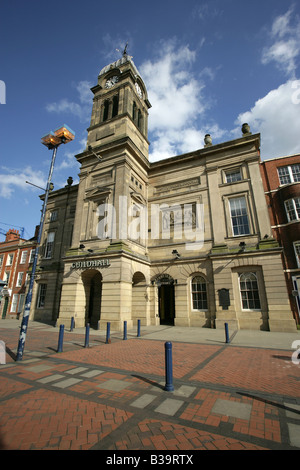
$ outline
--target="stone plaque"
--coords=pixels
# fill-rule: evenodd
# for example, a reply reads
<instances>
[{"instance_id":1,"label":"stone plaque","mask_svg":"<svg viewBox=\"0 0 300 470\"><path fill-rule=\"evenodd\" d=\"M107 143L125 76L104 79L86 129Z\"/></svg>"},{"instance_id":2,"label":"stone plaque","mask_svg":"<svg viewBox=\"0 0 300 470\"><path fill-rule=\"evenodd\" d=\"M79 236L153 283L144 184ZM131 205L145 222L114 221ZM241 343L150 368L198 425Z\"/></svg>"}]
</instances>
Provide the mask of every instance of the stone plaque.
<instances>
[{"instance_id":1,"label":"stone plaque","mask_svg":"<svg viewBox=\"0 0 300 470\"><path fill-rule=\"evenodd\" d=\"M219 304L222 308L223 310L227 310L230 305L230 302L229 289L223 288L218 290L219 300Z\"/></svg>"}]
</instances>

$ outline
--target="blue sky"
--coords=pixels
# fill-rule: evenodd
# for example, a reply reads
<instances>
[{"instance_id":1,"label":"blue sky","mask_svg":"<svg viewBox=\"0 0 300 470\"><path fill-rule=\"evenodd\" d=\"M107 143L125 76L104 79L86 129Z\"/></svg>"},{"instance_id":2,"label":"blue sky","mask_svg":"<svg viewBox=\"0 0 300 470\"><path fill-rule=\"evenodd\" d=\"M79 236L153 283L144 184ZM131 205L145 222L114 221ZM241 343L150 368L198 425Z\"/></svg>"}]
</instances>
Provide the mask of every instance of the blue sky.
<instances>
[{"instance_id":1,"label":"blue sky","mask_svg":"<svg viewBox=\"0 0 300 470\"><path fill-rule=\"evenodd\" d=\"M91 0L79 1L12 0L2 3L0 13L0 103L0 229L24 227L26 239L33 236L35 225L39 224L41 205L40 190L24 182L27 181L45 188L52 153L39 141L41 137L65 123L77 133L74 141L58 149L53 180L56 189L64 186L69 175L78 182L79 167L74 155L84 150L90 118L93 96L89 89L97 83L97 76L102 67L118 59L125 44L145 82L151 104L149 120L150 162L202 148L204 134L211 133L214 144L241 137L241 123L248 122L253 133L261 132L261 158L265 159L300 153L300 75L299 70L300 48L300 6L298 1L266 0L244 2L233 0L171 0L153 0L147 3L133 0L108 2Z\"/></svg>"}]
</instances>

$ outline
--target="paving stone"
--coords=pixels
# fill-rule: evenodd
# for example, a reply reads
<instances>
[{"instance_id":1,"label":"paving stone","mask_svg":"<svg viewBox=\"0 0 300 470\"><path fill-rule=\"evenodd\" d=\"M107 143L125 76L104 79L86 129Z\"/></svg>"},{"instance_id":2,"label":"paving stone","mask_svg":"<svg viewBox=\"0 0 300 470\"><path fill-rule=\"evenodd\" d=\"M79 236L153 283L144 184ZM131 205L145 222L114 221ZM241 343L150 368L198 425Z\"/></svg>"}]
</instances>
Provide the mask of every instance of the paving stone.
<instances>
[{"instance_id":1,"label":"paving stone","mask_svg":"<svg viewBox=\"0 0 300 470\"><path fill-rule=\"evenodd\" d=\"M196 388L196 387L184 385L182 385L176 390L175 388L174 395L182 396L187 397L188 397L193 393Z\"/></svg>"},{"instance_id":2,"label":"paving stone","mask_svg":"<svg viewBox=\"0 0 300 470\"><path fill-rule=\"evenodd\" d=\"M84 371L88 370L88 368L84 367L78 367L68 370L64 371L67 373L73 375L81 372Z\"/></svg>"},{"instance_id":3,"label":"paving stone","mask_svg":"<svg viewBox=\"0 0 300 470\"><path fill-rule=\"evenodd\" d=\"M80 376L90 378L104 373L104 371L98 370L91 370L82 374L80 374Z\"/></svg>"},{"instance_id":4,"label":"paving stone","mask_svg":"<svg viewBox=\"0 0 300 470\"><path fill-rule=\"evenodd\" d=\"M112 379L110 379L97 386L100 388L115 391L120 391L132 385L131 383L120 380Z\"/></svg>"},{"instance_id":5,"label":"paving stone","mask_svg":"<svg viewBox=\"0 0 300 470\"><path fill-rule=\"evenodd\" d=\"M155 409L156 412L163 413L169 415L174 415L182 405L184 402L180 400L169 398L165 400Z\"/></svg>"},{"instance_id":6,"label":"paving stone","mask_svg":"<svg viewBox=\"0 0 300 470\"><path fill-rule=\"evenodd\" d=\"M220 414L237 418L249 420L251 413L252 405L243 403L236 402L228 400L221 399L217 399L213 407L212 408L212 412Z\"/></svg>"},{"instance_id":7,"label":"paving stone","mask_svg":"<svg viewBox=\"0 0 300 470\"><path fill-rule=\"evenodd\" d=\"M59 374L53 374L53 375L45 377L41 379L38 379L37 382L47 384L45 383L49 383L58 380L62 378L64 378L64 376Z\"/></svg>"},{"instance_id":8,"label":"paving stone","mask_svg":"<svg viewBox=\"0 0 300 470\"><path fill-rule=\"evenodd\" d=\"M51 369L55 366L52 365L40 364L38 365L37 365L26 368L26 370L32 372L36 373L43 372L47 370Z\"/></svg>"},{"instance_id":9,"label":"paving stone","mask_svg":"<svg viewBox=\"0 0 300 470\"><path fill-rule=\"evenodd\" d=\"M144 394L141 396L133 402L130 405L138 408L144 408L149 404L156 398L158 398L154 395L148 394Z\"/></svg>"},{"instance_id":10,"label":"paving stone","mask_svg":"<svg viewBox=\"0 0 300 470\"><path fill-rule=\"evenodd\" d=\"M53 384L55 386L59 388L66 388L77 383L83 381L80 379L71 378L64 380L60 382Z\"/></svg>"}]
</instances>

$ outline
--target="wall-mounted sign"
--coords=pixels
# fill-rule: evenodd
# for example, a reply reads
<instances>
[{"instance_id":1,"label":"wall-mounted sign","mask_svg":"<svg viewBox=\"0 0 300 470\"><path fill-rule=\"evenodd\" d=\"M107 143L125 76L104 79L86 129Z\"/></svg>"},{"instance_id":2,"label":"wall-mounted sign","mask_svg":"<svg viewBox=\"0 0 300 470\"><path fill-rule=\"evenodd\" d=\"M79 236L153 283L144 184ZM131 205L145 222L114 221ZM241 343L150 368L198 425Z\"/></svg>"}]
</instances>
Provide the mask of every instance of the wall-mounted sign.
<instances>
[{"instance_id":1,"label":"wall-mounted sign","mask_svg":"<svg viewBox=\"0 0 300 470\"><path fill-rule=\"evenodd\" d=\"M229 305L230 307L230 302L229 289L223 288L218 290L219 298L219 304L222 308L224 310L228 310Z\"/></svg>"},{"instance_id":2,"label":"wall-mounted sign","mask_svg":"<svg viewBox=\"0 0 300 470\"><path fill-rule=\"evenodd\" d=\"M110 266L110 262L109 259L104 259L102 260L89 260L73 262L71 266L72 269L88 268L97 267L105 267Z\"/></svg>"}]
</instances>

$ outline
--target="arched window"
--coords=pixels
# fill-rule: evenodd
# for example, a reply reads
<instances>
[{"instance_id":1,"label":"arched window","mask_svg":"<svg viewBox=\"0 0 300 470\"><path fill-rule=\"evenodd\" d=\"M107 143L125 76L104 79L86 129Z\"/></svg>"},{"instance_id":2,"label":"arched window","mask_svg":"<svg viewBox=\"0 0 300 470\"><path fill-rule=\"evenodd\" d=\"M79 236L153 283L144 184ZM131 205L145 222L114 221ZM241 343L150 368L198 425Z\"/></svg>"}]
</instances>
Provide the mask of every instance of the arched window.
<instances>
[{"instance_id":1,"label":"arched window","mask_svg":"<svg viewBox=\"0 0 300 470\"><path fill-rule=\"evenodd\" d=\"M132 118L134 122L136 118L136 113L137 109L136 104L137 103L133 102L132 113Z\"/></svg>"},{"instance_id":2,"label":"arched window","mask_svg":"<svg viewBox=\"0 0 300 470\"><path fill-rule=\"evenodd\" d=\"M119 95L115 95L113 98L113 102L112 117L114 117L118 115L119 99Z\"/></svg>"},{"instance_id":3,"label":"arched window","mask_svg":"<svg viewBox=\"0 0 300 470\"><path fill-rule=\"evenodd\" d=\"M106 121L108 119L109 105L109 100L105 100L104 105L103 117L103 121Z\"/></svg>"},{"instance_id":4,"label":"arched window","mask_svg":"<svg viewBox=\"0 0 300 470\"><path fill-rule=\"evenodd\" d=\"M140 110L138 110L138 120L137 125L140 130L141 130L142 120L142 114Z\"/></svg>"},{"instance_id":5,"label":"arched window","mask_svg":"<svg viewBox=\"0 0 300 470\"><path fill-rule=\"evenodd\" d=\"M239 275L240 289L242 305L242 308L246 310L261 309L259 294L257 278L256 274L252 272L246 272L248 273L243 273Z\"/></svg>"},{"instance_id":6,"label":"arched window","mask_svg":"<svg viewBox=\"0 0 300 470\"><path fill-rule=\"evenodd\" d=\"M205 279L201 276L196 276L192 278L191 286L192 294L192 306L193 310L207 310L208 306L207 297L207 288Z\"/></svg>"}]
</instances>

